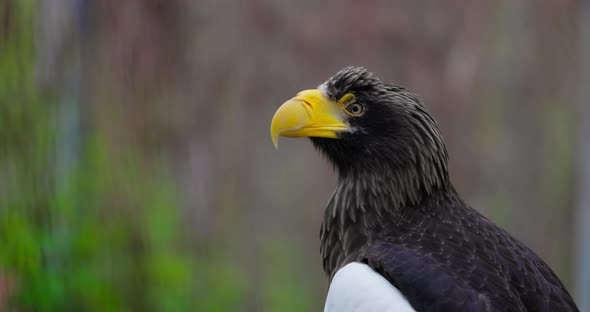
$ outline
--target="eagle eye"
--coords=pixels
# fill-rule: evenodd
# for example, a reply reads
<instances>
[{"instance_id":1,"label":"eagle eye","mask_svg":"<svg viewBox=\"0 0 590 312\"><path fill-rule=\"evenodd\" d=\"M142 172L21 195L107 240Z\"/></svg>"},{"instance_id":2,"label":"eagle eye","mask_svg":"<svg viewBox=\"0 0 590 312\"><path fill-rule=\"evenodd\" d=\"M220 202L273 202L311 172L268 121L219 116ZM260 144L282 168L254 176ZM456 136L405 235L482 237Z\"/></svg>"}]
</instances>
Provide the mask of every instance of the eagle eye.
<instances>
[{"instance_id":1,"label":"eagle eye","mask_svg":"<svg viewBox=\"0 0 590 312\"><path fill-rule=\"evenodd\" d=\"M365 107L361 104L356 102L356 99L354 95L355 94L349 93L345 95L338 101L339 104L343 106L346 113L352 116L359 116L363 114L365 110Z\"/></svg>"},{"instance_id":2,"label":"eagle eye","mask_svg":"<svg viewBox=\"0 0 590 312\"><path fill-rule=\"evenodd\" d=\"M359 116L363 114L365 109L363 105L359 103L351 103L345 107L346 112L353 116Z\"/></svg>"}]
</instances>

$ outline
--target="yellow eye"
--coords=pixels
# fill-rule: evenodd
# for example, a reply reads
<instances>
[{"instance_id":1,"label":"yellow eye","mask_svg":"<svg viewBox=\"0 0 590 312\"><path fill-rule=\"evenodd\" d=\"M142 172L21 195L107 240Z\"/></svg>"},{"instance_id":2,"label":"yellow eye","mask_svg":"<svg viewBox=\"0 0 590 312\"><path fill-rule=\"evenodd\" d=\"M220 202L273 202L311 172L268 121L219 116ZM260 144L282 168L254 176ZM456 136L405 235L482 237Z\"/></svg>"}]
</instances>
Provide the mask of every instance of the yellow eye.
<instances>
[{"instance_id":1,"label":"yellow eye","mask_svg":"<svg viewBox=\"0 0 590 312\"><path fill-rule=\"evenodd\" d=\"M345 107L345 109L350 115L355 116L359 116L363 114L364 112L364 106L358 103L352 103Z\"/></svg>"}]
</instances>

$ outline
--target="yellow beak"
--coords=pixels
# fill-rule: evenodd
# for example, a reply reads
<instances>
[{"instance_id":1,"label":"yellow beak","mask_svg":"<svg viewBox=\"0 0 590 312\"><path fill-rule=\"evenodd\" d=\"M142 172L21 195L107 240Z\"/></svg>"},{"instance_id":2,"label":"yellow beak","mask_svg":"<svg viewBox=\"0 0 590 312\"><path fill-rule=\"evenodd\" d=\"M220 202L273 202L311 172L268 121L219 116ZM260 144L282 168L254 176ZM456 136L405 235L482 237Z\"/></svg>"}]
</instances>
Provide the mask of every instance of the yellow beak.
<instances>
[{"instance_id":1,"label":"yellow beak","mask_svg":"<svg viewBox=\"0 0 590 312\"><path fill-rule=\"evenodd\" d=\"M293 98L282 104L276 112L271 123L271 137L275 148L278 148L278 140L279 136L290 137L313 137L338 138L338 132L350 129L349 125L345 123L346 114L343 109L341 104L330 100L324 96L320 90L315 89L313 90L305 90L299 93Z\"/></svg>"}]
</instances>

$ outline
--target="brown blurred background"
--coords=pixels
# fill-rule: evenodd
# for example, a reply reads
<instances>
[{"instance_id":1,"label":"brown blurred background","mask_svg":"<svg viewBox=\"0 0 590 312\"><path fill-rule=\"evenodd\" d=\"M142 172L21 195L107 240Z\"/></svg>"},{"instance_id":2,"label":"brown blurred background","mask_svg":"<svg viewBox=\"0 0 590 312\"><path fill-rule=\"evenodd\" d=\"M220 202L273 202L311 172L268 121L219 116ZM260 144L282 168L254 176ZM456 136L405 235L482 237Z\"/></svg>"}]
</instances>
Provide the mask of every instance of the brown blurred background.
<instances>
[{"instance_id":1,"label":"brown blurred background","mask_svg":"<svg viewBox=\"0 0 590 312\"><path fill-rule=\"evenodd\" d=\"M405 86L419 94L438 121L449 148L452 181L467 202L524 241L550 265L576 297L582 311L590 311L590 197L590 12L590 1L512 1L424 0L416 1L126 0L65 0L37 1L1 0L0 5L0 153L0 244L0 277L0 303L21 311L316 311L322 307L327 285L319 255L319 227L325 205L337 179L327 163L306 140L283 140L277 152L269 139L269 123L277 106L300 90L315 87L345 65L363 65L382 79Z\"/></svg>"}]
</instances>

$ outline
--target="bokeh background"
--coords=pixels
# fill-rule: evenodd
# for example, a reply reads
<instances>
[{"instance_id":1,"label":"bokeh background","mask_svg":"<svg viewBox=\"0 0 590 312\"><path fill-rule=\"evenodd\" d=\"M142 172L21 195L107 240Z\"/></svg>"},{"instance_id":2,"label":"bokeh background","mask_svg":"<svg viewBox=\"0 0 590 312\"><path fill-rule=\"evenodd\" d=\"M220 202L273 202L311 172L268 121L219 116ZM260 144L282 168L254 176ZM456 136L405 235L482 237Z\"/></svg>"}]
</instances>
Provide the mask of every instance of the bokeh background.
<instances>
[{"instance_id":1,"label":"bokeh background","mask_svg":"<svg viewBox=\"0 0 590 312\"><path fill-rule=\"evenodd\" d=\"M277 106L300 90L315 87L345 65L364 65L382 79L404 85L420 95L439 123L449 148L451 175L457 189L469 203L522 240L545 259L575 295L582 311L590 310L590 1L563 0L481 1L466 0L372 1L180 0L0 0L0 311L319 311L328 287L319 256L319 229L324 207L337 179L327 163L306 140L283 140L277 152L269 139L269 123Z\"/></svg>"}]
</instances>

